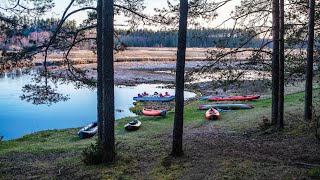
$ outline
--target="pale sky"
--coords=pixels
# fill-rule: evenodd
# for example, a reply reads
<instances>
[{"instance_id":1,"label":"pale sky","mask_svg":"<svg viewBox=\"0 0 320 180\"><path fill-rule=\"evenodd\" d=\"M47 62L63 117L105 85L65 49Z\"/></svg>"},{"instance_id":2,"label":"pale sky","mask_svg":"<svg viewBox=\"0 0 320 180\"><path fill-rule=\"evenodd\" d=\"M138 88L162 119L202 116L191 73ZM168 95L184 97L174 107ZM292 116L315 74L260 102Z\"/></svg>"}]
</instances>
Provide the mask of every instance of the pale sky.
<instances>
[{"instance_id":1,"label":"pale sky","mask_svg":"<svg viewBox=\"0 0 320 180\"><path fill-rule=\"evenodd\" d=\"M229 15L234 9L235 5L240 5L240 0L231 0L233 1L229 2L224 6L217 11L219 15L217 19L212 22L212 24L206 26L208 26L213 27L222 22L229 17ZM56 6L55 7L52 12L47 14L47 17L60 17L62 13L67 6L70 1L66 0L54 0ZM154 8L160 8L166 6L167 0L145 0L145 4L146 8L144 12L144 13L148 14L152 14ZM80 22L86 18L86 14L87 13L83 12L72 16L71 17L70 19L74 19L78 22ZM232 23L231 21L230 23L228 23L224 26L222 27L229 27L233 24ZM177 0L172 0L173 3L179 1ZM216 0L217 2L220 0Z\"/></svg>"}]
</instances>

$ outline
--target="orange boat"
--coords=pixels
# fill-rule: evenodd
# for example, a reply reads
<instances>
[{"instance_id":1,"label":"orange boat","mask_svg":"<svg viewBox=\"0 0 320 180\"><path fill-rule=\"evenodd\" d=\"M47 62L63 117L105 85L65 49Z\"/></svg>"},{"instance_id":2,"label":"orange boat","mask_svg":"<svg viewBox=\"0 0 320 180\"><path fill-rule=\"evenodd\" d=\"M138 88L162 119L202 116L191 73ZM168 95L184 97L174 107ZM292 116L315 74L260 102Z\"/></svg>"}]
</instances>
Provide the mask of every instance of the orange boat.
<instances>
[{"instance_id":1,"label":"orange boat","mask_svg":"<svg viewBox=\"0 0 320 180\"><path fill-rule=\"evenodd\" d=\"M207 98L211 101L243 101L257 99L261 96L251 95L247 95L245 96L213 96L209 98Z\"/></svg>"},{"instance_id":2,"label":"orange boat","mask_svg":"<svg viewBox=\"0 0 320 180\"><path fill-rule=\"evenodd\" d=\"M205 115L206 119L213 120L219 119L218 118L220 115L219 111L214 108L210 108L210 109L206 111Z\"/></svg>"},{"instance_id":3,"label":"orange boat","mask_svg":"<svg viewBox=\"0 0 320 180\"><path fill-rule=\"evenodd\" d=\"M144 108L142 112L143 112L144 115L151 116L163 116L165 115L167 111L166 109L162 110L147 109Z\"/></svg>"}]
</instances>

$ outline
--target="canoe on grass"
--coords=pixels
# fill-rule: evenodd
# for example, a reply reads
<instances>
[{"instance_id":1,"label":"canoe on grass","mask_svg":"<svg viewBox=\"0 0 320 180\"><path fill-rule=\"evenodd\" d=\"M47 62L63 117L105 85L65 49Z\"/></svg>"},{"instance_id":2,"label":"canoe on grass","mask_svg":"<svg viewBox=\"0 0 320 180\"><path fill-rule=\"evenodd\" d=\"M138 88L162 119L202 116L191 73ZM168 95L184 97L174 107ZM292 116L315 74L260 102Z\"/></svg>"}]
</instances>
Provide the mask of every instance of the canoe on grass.
<instances>
[{"instance_id":1,"label":"canoe on grass","mask_svg":"<svg viewBox=\"0 0 320 180\"><path fill-rule=\"evenodd\" d=\"M78 134L81 139L89 138L95 136L93 135L97 134L98 130L98 126L97 122L93 122L79 130Z\"/></svg>"},{"instance_id":2,"label":"canoe on grass","mask_svg":"<svg viewBox=\"0 0 320 180\"><path fill-rule=\"evenodd\" d=\"M208 98L210 102L211 101L243 101L257 99L261 96L251 95L246 95L244 96L215 96Z\"/></svg>"},{"instance_id":3,"label":"canoe on grass","mask_svg":"<svg viewBox=\"0 0 320 180\"><path fill-rule=\"evenodd\" d=\"M220 115L219 111L214 108L210 108L210 109L206 111L205 115L206 119L213 120L219 119L218 118Z\"/></svg>"},{"instance_id":4,"label":"canoe on grass","mask_svg":"<svg viewBox=\"0 0 320 180\"><path fill-rule=\"evenodd\" d=\"M142 112L143 112L144 115L151 116L163 116L165 115L167 111L166 109L162 110L147 109L144 108Z\"/></svg>"},{"instance_id":5,"label":"canoe on grass","mask_svg":"<svg viewBox=\"0 0 320 180\"><path fill-rule=\"evenodd\" d=\"M213 97L215 96L203 96L205 97L200 97L199 100L204 101L210 100L208 99Z\"/></svg>"},{"instance_id":6,"label":"canoe on grass","mask_svg":"<svg viewBox=\"0 0 320 180\"><path fill-rule=\"evenodd\" d=\"M171 101L176 97L174 96L162 96L164 97L156 96L144 96L140 97L133 97L133 100L140 101L156 101L167 102Z\"/></svg>"},{"instance_id":7,"label":"canoe on grass","mask_svg":"<svg viewBox=\"0 0 320 180\"><path fill-rule=\"evenodd\" d=\"M213 107L213 108L217 108L225 110L236 109L253 109L254 107L249 104L213 104L209 105L201 105L197 108L200 110L205 110L209 109Z\"/></svg>"},{"instance_id":8,"label":"canoe on grass","mask_svg":"<svg viewBox=\"0 0 320 180\"><path fill-rule=\"evenodd\" d=\"M138 120L134 120L130 122L125 125L124 128L129 131L132 130L136 130L140 128L141 126L141 122Z\"/></svg>"}]
</instances>

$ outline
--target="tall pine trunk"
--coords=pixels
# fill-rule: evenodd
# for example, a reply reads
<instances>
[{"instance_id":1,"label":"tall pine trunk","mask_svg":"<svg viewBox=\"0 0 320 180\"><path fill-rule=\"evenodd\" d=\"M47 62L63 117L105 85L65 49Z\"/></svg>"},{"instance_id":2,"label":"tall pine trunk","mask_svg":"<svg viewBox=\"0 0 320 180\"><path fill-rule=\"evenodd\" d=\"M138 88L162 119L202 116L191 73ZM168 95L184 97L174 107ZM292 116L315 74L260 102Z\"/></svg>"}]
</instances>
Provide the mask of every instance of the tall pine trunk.
<instances>
[{"instance_id":1,"label":"tall pine trunk","mask_svg":"<svg viewBox=\"0 0 320 180\"><path fill-rule=\"evenodd\" d=\"M98 144L100 145L102 142L102 138L104 125L103 112L103 98L102 75L102 0L98 0L97 5L97 32L96 36L97 52L97 103L97 108L98 116L97 114L98 122Z\"/></svg>"},{"instance_id":2,"label":"tall pine trunk","mask_svg":"<svg viewBox=\"0 0 320 180\"><path fill-rule=\"evenodd\" d=\"M175 101L176 101L175 108L174 126L173 133L173 143L171 155L175 156L179 156L183 155L182 144L183 140L183 122L184 100L184 82L185 64L186 42L187 27L188 5L188 1L186 0L180 0L180 17L179 21L178 44L177 56L176 71L176 78Z\"/></svg>"},{"instance_id":3,"label":"tall pine trunk","mask_svg":"<svg viewBox=\"0 0 320 180\"><path fill-rule=\"evenodd\" d=\"M102 68L103 76L102 80L103 88L103 114L104 124L102 142L103 153L102 162L112 162L115 156L115 148L114 125L115 116L114 111L114 76L113 57L114 35L114 0L103 0L102 17Z\"/></svg>"},{"instance_id":4,"label":"tall pine trunk","mask_svg":"<svg viewBox=\"0 0 320 180\"><path fill-rule=\"evenodd\" d=\"M315 0L309 0L309 8L308 12L309 16L308 29L308 40L307 55L306 74L305 94L305 99L304 118L306 120L308 120L312 119L312 89L313 81L312 83L313 77L313 63L314 43L314 29L315 23L314 25L315 5Z\"/></svg>"},{"instance_id":5,"label":"tall pine trunk","mask_svg":"<svg viewBox=\"0 0 320 180\"><path fill-rule=\"evenodd\" d=\"M279 91L279 0L272 0L272 29L273 43L272 62L272 124L275 125L278 123L278 119Z\"/></svg>"},{"instance_id":6,"label":"tall pine trunk","mask_svg":"<svg viewBox=\"0 0 320 180\"><path fill-rule=\"evenodd\" d=\"M284 84L284 63L285 59L284 48L284 36L285 32L284 21L284 0L280 0L280 35L279 55L279 97L279 106L278 127L279 129L283 129L284 125Z\"/></svg>"}]
</instances>

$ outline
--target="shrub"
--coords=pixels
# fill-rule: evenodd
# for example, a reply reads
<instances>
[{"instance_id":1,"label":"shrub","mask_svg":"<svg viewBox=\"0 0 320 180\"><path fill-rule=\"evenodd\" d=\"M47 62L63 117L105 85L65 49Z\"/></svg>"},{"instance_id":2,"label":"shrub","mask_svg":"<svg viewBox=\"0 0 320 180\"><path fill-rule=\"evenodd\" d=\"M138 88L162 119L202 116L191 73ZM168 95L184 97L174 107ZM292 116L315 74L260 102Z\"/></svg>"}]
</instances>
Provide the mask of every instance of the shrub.
<instances>
[{"instance_id":1,"label":"shrub","mask_svg":"<svg viewBox=\"0 0 320 180\"><path fill-rule=\"evenodd\" d=\"M83 156L83 161L86 165L90 165L99 164L101 163L102 155L101 148L99 148L99 144L97 142L96 144L92 144L83 150L82 154Z\"/></svg>"}]
</instances>

